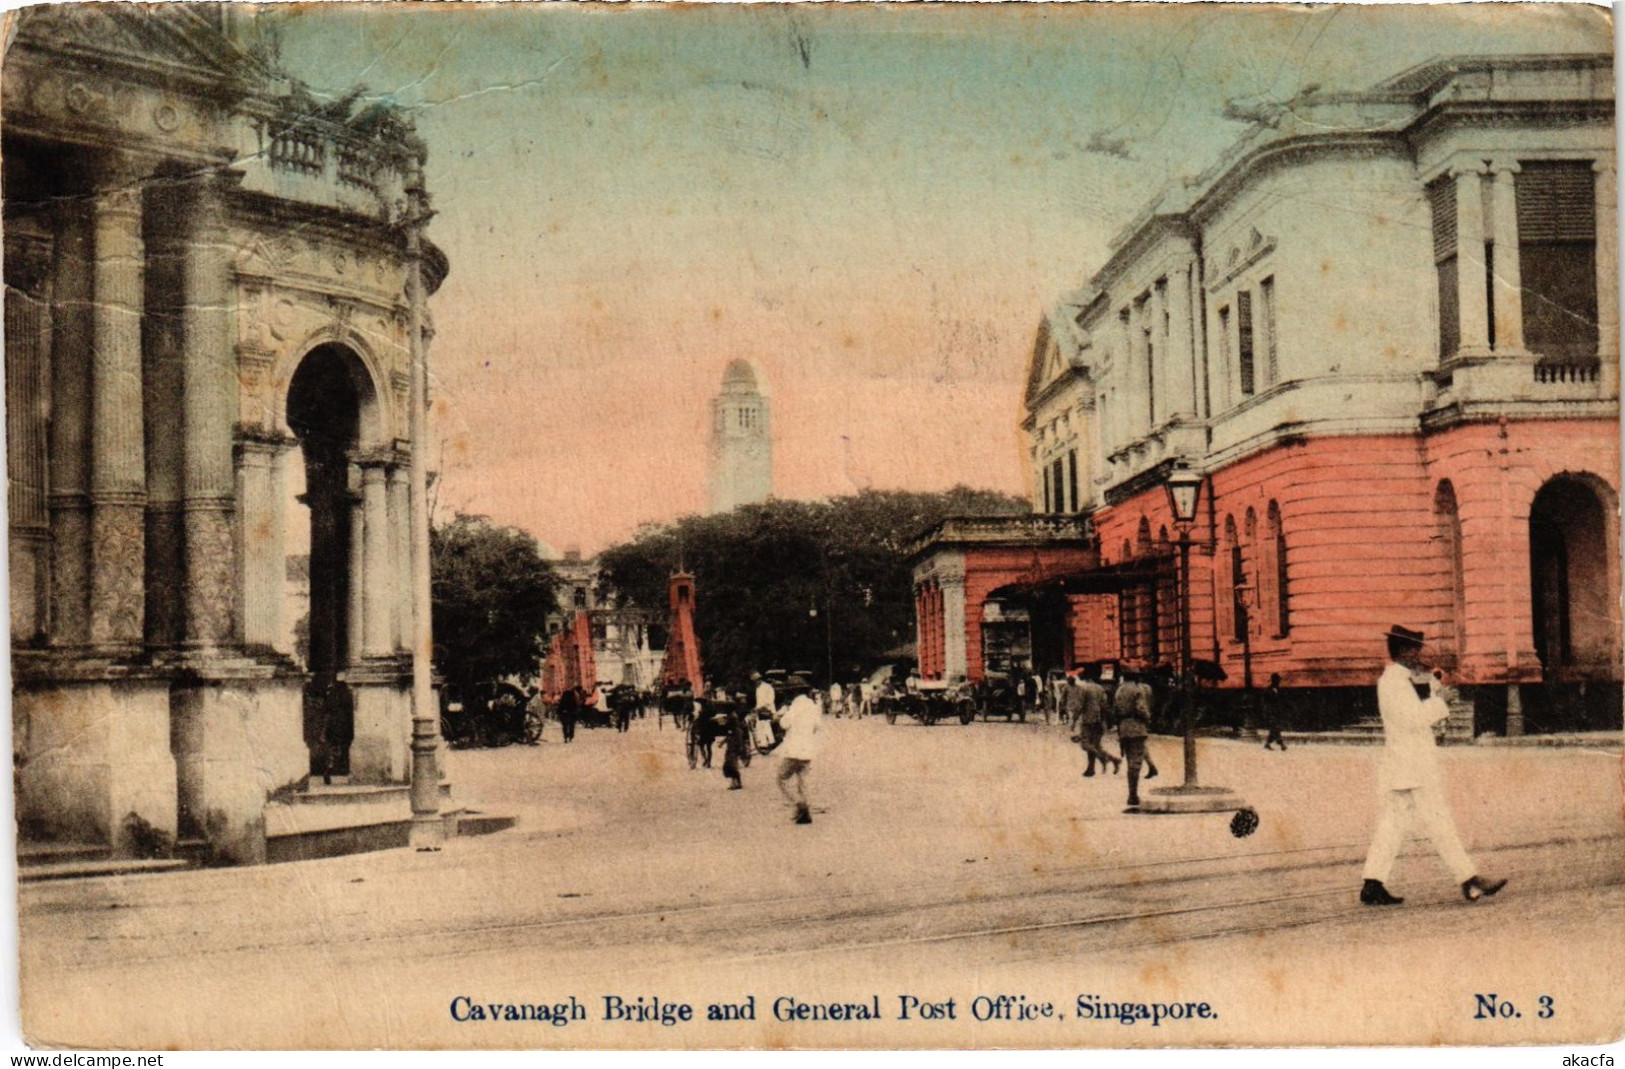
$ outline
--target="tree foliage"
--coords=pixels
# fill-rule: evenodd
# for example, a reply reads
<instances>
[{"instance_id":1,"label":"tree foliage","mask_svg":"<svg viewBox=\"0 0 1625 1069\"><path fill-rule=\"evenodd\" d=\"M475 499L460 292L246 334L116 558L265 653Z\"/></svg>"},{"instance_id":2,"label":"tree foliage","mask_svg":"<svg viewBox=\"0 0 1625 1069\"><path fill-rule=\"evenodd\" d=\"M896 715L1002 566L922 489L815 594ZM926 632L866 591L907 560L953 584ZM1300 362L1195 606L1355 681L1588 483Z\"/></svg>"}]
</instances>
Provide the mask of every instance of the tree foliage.
<instances>
[{"instance_id":1,"label":"tree foliage","mask_svg":"<svg viewBox=\"0 0 1625 1069\"><path fill-rule=\"evenodd\" d=\"M483 517L458 514L453 521L431 531L431 565L435 661L447 680L469 695L478 684L494 682L507 676L530 677L539 671L547 613L555 606L559 580L533 536L514 528L496 526Z\"/></svg>"},{"instance_id":2,"label":"tree foliage","mask_svg":"<svg viewBox=\"0 0 1625 1069\"><path fill-rule=\"evenodd\" d=\"M913 639L912 575L906 553L913 539L949 515L1024 515L1030 508L1021 498L958 486L942 494L876 490L820 502L772 501L713 516L689 516L671 525L646 528L631 541L605 551L599 558L604 593L620 603L665 613L669 575L681 565L696 578L696 625L707 679L738 686L753 670L775 668L809 671L815 678L849 680L882 660L887 652Z\"/></svg>"}]
</instances>

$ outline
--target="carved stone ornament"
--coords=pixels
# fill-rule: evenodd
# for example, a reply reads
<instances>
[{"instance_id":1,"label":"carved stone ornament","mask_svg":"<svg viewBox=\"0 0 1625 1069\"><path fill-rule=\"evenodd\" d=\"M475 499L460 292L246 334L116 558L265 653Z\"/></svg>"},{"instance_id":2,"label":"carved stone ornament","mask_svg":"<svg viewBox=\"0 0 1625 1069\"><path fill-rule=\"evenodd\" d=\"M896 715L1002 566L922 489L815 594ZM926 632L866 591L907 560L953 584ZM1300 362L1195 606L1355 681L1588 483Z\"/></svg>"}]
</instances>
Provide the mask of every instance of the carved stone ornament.
<instances>
[{"instance_id":1,"label":"carved stone ornament","mask_svg":"<svg viewBox=\"0 0 1625 1069\"><path fill-rule=\"evenodd\" d=\"M297 316L297 305L291 298L281 297L272 302L267 319L267 328L272 337L279 341L286 340L295 324Z\"/></svg>"},{"instance_id":2,"label":"carved stone ornament","mask_svg":"<svg viewBox=\"0 0 1625 1069\"><path fill-rule=\"evenodd\" d=\"M155 127L163 133L173 133L178 129L181 123L181 118L177 108L167 103L157 107L153 113L153 122Z\"/></svg>"},{"instance_id":3,"label":"carved stone ornament","mask_svg":"<svg viewBox=\"0 0 1625 1069\"><path fill-rule=\"evenodd\" d=\"M87 86L83 83L75 83L65 92L64 101L67 109L75 114L85 114L97 100L97 95Z\"/></svg>"}]
</instances>

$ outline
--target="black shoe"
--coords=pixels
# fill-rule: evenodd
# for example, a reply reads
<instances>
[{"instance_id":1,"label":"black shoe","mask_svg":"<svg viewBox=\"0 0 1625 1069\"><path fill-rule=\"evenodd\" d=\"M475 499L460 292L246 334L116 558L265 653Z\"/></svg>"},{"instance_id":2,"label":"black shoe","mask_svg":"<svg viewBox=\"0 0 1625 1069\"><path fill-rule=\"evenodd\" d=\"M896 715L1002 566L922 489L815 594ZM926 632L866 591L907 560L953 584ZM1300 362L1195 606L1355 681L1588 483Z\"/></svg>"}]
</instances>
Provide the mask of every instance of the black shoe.
<instances>
[{"instance_id":1,"label":"black shoe","mask_svg":"<svg viewBox=\"0 0 1625 1069\"><path fill-rule=\"evenodd\" d=\"M1490 897L1494 895L1506 885L1507 879L1486 880L1475 875L1461 885L1464 898L1470 902L1476 901L1482 897Z\"/></svg>"},{"instance_id":2,"label":"black shoe","mask_svg":"<svg viewBox=\"0 0 1625 1069\"><path fill-rule=\"evenodd\" d=\"M730 786L726 789L733 790L742 790L742 783L736 781L736 782L730 784Z\"/></svg>"},{"instance_id":3,"label":"black shoe","mask_svg":"<svg viewBox=\"0 0 1625 1069\"><path fill-rule=\"evenodd\" d=\"M1096 774L1093 768L1090 768L1085 770L1082 774L1085 777L1092 777L1096 775Z\"/></svg>"},{"instance_id":4,"label":"black shoe","mask_svg":"<svg viewBox=\"0 0 1625 1069\"><path fill-rule=\"evenodd\" d=\"M1138 807L1141 803L1137 796L1131 796L1127 801L1127 805L1130 807Z\"/></svg>"},{"instance_id":5,"label":"black shoe","mask_svg":"<svg viewBox=\"0 0 1625 1069\"><path fill-rule=\"evenodd\" d=\"M1399 904L1403 902L1402 897L1392 895L1379 880L1366 879L1360 893L1360 902L1365 905L1373 905L1382 906Z\"/></svg>"},{"instance_id":6,"label":"black shoe","mask_svg":"<svg viewBox=\"0 0 1625 1069\"><path fill-rule=\"evenodd\" d=\"M1148 769L1145 779L1149 780L1157 777L1159 773L1157 769L1153 766Z\"/></svg>"},{"instance_id":7,"label":"black shoe","mask_svg":"<svg viewBox=\"0 0 1625 1069\"><path fill-rule=\"evenodd\" d=\"M809 807L804 805L798 805L796 811L795 824L811 824L812 820Z\"/></svg>"}]
</instances>

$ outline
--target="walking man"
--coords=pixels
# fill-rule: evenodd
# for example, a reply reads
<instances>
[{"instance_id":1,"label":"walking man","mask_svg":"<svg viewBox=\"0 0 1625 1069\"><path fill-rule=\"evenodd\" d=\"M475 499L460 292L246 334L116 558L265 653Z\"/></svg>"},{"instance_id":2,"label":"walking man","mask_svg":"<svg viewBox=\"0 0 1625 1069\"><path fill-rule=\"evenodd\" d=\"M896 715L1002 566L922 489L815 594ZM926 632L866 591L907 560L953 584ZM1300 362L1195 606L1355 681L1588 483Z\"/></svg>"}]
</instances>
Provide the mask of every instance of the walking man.
<instances>
[{"instance_id":1,"label":"walking man","mask_svg":"<svg viewBox=\"0 0 1625 1069\"><path fill-rule=\"evenodd\" d=\"M1277 744L1282 752L1286 749L1281 733L1282 707L1282 697L1280 691L1280 675L1272 672L1268 686L1261 699L1261 709L1262 719L1268 733L1264 747L1267 751Z\"/></svg>"},{"instance_id":2,"label":"walking man","mask_svg":"<svg viewBox=\"0 0 1625 1069\"><path fill-rule=\"evenodd\" d=\"M1448 716L1447 691L1436 672L1428 677L1429 698L1421 699L1411 681L1413 671L1420 671L1424 634L1395 624L1385 635L1390 661L1377 683L1378 703L1384 731L1384 747L1378 770L1379 816L1365 865L1360 901L1367 906L1398 905L1403 899L1390 893L1385 886L1406 834L1413 822L1419 823L1469 902L1493 895L1505 886L1506 879L1482 879L1464 849L1445 802L1433 727Z\"/></svg>"},{"instance_id":3,"label":"walking man","mask_svg":"<svg viewBox=\"0 0 1625 1069\"><path fill-rule=\"evenodd\" d=\"M1147 769L1146 779L1157 777L1158 772L1146 749L1151 717L1151 688L1141 680L1142 670L1124 672L1124 681L1119 685L1114 702L1114 712L1117 719L1119 743L1128 768L1128 807L1137 807L1140 803L1138 788L1142 763Z\"/></svg>"},{"instance_id":4,"label":"walking man","mask_svg":"<svg viewBox=\"0 0 1625 1069\"><path fill-rule=\"evenodd\" d=\"M567 744L573 742L581 701L581 689L577 686L564 691L557 704L556 713L560 723L563 741Z\"/></svg>"},{"instance_id":5,"label":"walking man","mask_svg":"<svg viewBox=\"0 0 1625 1069\"><path fill-rule=\"evenodd\" d=\"M759 673L753 672L751 678L754 685L754 709L759 716L775 717L776 713L776 694L774 686Z\"/></svg>"},{"instance_id":6,"label":"walking man","mask_svg":"<svg viewBox=\"0 0 1625 1069\"><path fill-rule=\"evenodd\" d=\"M821 743L823 726L821 711L804 688L798 688L781 720L785 735L778 747L783 759L778 776L778 785L788 804L796 806L795 824L808 824L812 822L805 786L806 775ZM796 782L793 795L788 784L792 779Z\"/></svg>"},{"instance_id":7,"label":"walking man","mask_svg":"<svg viewBox=\"0 0 1625 1069\"><path fill-rule=\"evenodd\" d=\"M748 726L746 722L746 707L744 695L740 694L737 701L730 700L725 715L723 735L724 750L723 775L730 781L728 790L742 790L742 764L748 763L750 739Z\"/></svg>"},{"instance_id":8,"label":"walking man","mask_svg":"<svg viewBox=\"0 0 1625 1069\"><path fill-rule=\"evenodd\" d=\"M1071 681L1061 695L1061 716L1078 735L1080 744L1087 757L1087 766L1082 776L1094 777L1097 758L1103 771L1110 765L1114 773L1120 770L1123 761L1108 754L1101 746L1106 724L1107 695L1097 680L1099 671L1097 666L1091 665L1071 677Z\"/></svg>"}]
</instances>

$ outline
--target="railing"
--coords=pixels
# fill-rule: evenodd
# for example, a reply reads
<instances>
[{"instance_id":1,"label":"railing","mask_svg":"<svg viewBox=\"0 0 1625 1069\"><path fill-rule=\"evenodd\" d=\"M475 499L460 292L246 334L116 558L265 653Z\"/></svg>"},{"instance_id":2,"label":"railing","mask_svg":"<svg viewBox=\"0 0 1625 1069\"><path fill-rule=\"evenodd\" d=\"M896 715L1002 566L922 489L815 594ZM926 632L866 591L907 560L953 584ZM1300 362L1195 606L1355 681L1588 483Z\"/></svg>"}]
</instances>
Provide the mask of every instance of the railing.
<instances>
[{"instance_id":1,"label":"railing","mask_svg":"<svg viewBox=\"0 0 1625 1069\"><path fill-rule=\"evenodd\" d=\"M377 182L374 177L376 164L369 154L354 146L339 144L337 148L337 178L340 183L376 194L378 190Z\"/></svg>"},{"instance_id":2,"label":"railing","mask_svg":"<svg viewBox=\"0 0 1625 1069\"><path fill-rule=\"evenodd\" d=\"M289 128L283 128L272 133L269 158L272 169L287 170L318 177L324 173L326 161L326 142L320 135L312 131Z\"/></svg>"},{"instance_id":3,"label":"railing","mask_svg":"<svg viewBox=\"0 0 1625 1069\"><path fill-rule=\"evenodd\" d=\"M1541 362L1534 365L1534 378L1537 383L1546 384L1594 384L1599 381L1601 372L1600 360L1579 362Z\"/></svg>"},{"instance_id":4,"label":"railing","mask_svg":"<svg viewBox=\"0 0 1625 1069\"><path fill-rule=\"evenodd\" d=\"M285 171L320 179L327 178L340 185L375 195L379 192L380 163L372 147L345 137L341 128L303 123L272 129L268 158L272 170Z\"/></svg>"},{"instance_id":5,"label":"railing","mask_svg":"<svg viewBox=\"0 0 1625 1069\"><path fill-rule=\"evenodd\" d=\"M1075 514L1031 514L1004 516L949 517L913 539L909 546L910 552L915 552L935 542L946 541L982 542L1011 540L1032 541L1093 540L1093 525L1088 516Z\"/></svg>"}]
</instances>

